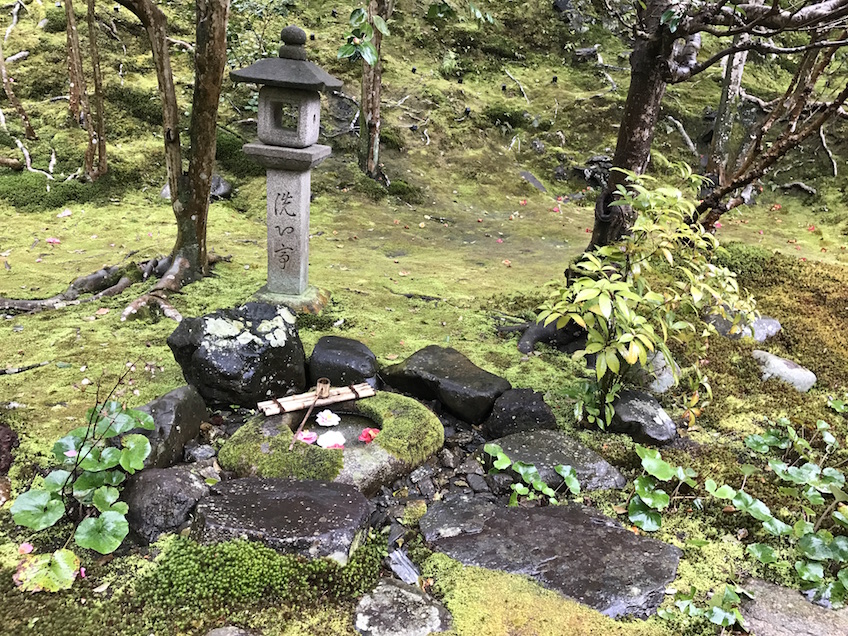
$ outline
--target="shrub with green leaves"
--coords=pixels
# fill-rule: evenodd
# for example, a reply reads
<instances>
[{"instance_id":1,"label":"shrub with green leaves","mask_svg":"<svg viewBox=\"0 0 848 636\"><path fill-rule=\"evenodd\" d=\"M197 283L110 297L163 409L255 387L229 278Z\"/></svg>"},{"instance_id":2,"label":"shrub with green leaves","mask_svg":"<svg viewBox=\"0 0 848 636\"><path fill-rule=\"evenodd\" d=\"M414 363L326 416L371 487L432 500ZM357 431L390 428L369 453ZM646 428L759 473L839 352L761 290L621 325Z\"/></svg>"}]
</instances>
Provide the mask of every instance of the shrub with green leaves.
<instances>
[{"instance_id":1,"label":"shrub with green leaves","mask_svg":"<svg viewBox=\"0 0 848 636\"><path fill-rule=\"evenodd\" d=\"M578 419L604 427L610 423L614 413L613 402L622 387L628 369L637 364L650 369L649 356L662 355L674 373L676 368L667 345L672 340L694 347L703 346L704 331L698 330L699 317L706 313L717 313L727 317L729 311L752 312L754 301L742 297L734 272L710 263L711 253L718 248L718 240L699 225L691 226L687 223L696 205L678 189L667 187L646 187L655 179L628 172L628 186L618 186L618 198L614 205L627 206L639 213L630 233L618 242L586 253L570 267L567 286L558 285L551 297L542 307L537 319L547 324L554 322L561 329L573 322L587 333L586 348L575 353L576 357L595 356L593 378L576 394ZM683 176L694 184L703 179L684 169Z\"/></svg>"},{"instance_id":2,"label":"shrub with green leaves","mask_svg":"<svg viewBox=\"0 0 848 636\"><path fill-rule=\"evenodd\" d=\"M73 430L54 444L52 451L59 466L45 477L40 488L32 488L17 497L10 510L16 524L38 531L51 527L68 514L77 523L73 537L78 546L106 555L118 548L128 533L127 504L118 500L119 494L118 486L130 475L143 468L151 449L146 435L129 432L135 429L154 429L154 421L150 415L141 411L126 408L118 401L108 400L88 410L87 425ZM50 555L27 554L20 564L15 579L22 589L30 591L66 589L71 586L80 562L70 550L64 549ZM68 565L76 562L76 569Z\"/></svg>"},{"instance_id":3,"label":"shrub with green leaves","mask_svg":"<svg viewBox=\"0 0 848 636\"><path fill-rule=\"evenodd\" d=\"M528 500L532 501L540 498L552 505L558 505L557 492L564 484L574 497L580 494L580 485L575 471L571 466L559 465L554 467L555 472L564 480L556 489L549 486L544 480L535 465L519 461L513 462L498 444L487 443L482 450L493 459L490 474L512 471L521 481L515 481L510 487L512 491L508 505L517 506L519 502L519 497L524 497Z\"/></svg>"},{"instance_id":4,"label":"shrub with green leaves","mask_svg":"<svg viewBox=\"0 0 848 636\"><path fill-rule=\"evenodd\" d=\"M375 29L385 36L389 36L390 32L385 20L375 13L370 20L366 9L360 7L353 10L350 15L349 20L350 29L346 35L346 43L341 46L337 53L338 59L347 58L354 60L360 57L370 66L374 66L378 60L378 52L372 41Z\"/></svg>"}]
</instances>

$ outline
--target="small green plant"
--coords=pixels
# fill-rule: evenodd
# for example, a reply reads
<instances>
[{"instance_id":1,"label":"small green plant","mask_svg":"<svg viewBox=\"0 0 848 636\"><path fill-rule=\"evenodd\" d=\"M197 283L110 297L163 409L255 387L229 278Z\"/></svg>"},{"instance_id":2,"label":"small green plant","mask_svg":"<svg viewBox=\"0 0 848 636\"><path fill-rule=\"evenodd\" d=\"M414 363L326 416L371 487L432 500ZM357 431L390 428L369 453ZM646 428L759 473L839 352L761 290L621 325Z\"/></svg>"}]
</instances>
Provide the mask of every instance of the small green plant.
<instances>
[{"instance_id":1,"label":"small green plant","mask_svg":"<svg viewBox=\"0 0 848 636\"><path fill-rule=\"evenodd\" d=\"M508 505L517 506L519 502L519 497L525 497L530 501L545 497L549 504L554 505L558 504L557 492L564 484L572 494L576 496L580 494L580 486L574 470L571 466L559 465L554 467L555 472L563 479L563 483L555 489L551 488L542 478L535 465L523 462L512 462L499 445L492 443L487 443L484 447L484 452L493 458L493 466L490 470L490 475L511 470L523 481L511 484L512 491Z\"/></svg>"},{"instance_id":2,"label":"small green plant","mask_svg":"<svg viewBox=\"0 0 848 636\"><path fill-rule=\"evenodd\" d=\"M574 354L579 358L595 356L593 377L576 394L578 418L605 428L613 419L615 398L621 389L628 370L637 364L649 368L649 356L662 355L676 377L677 373L667 342L674 340L686 346L696 345L710 332L697 329L698 318L706 312L727 316L729 311L752 311L754 301L742 298L734 273L710 263L709 256L718 246L717 239L699 225L690 226L687 222L696 205L675 188L663 187L647 188L654 178L628 173L628 187L618 186L616 205L628 207L638 212L631 233L618 242L584 254L570 269L567 287L558 283L550 298L540 309L538 320L562 328L573 322L587 334L586 347ZM684 170L683 176L694 184L701 178Z\"/></svg>"},{"instance_id":3,"label":"small green plant","mask_svg":"<svg viewBox=\"0 0 848 636\"><path fill-rule=\"evenodd\" d=\"M699 606L696 601L696 591L694 587L690 588L689 592L676 592L674 606L685 616L705 618L715 625L722 627L722 633L726 627L738 626L745 630L743 618L739 610L742 595L750 597L749 593L739 586L726 584L722 590L713 594L706 607ZM673 614L672 610L662 609L657 612L661 618L670 618Z\"/></svg>"},{"instance_id":4,"label":"small green plant","mask_svg":"<svg viewBox=\"0 0 848 636\"><path fill-rule=\"evenodd\" d=\"M54 444L52 451L59 466L45 477L40 488L32 488L17 497L10 510L16 524L38 531L51 527L67 515L76 522L72 537L78 546L107 555L118 548L128 533L127 504L118 500L119 494L118 486L130 475L144 467L144 462L152 449L146 435L129 432L138 428L152 430L155 422L148 413L128 408L111 398L111 392L106 400L89 409L86 416L87 425L73 430ZM31 554L31 544L22 545L23 558L15 576L15 582L25 591L55 590L70 588L79 569L79 559L67 547L70 537L64 547L50 555Z\"/></svg>"},{"instance_id":5,"label":"small green plant","mask_svg":"<svg viewBox=\"0 0 848 636\"><path fill-rule=\"evenodd\" d=\"M681 488L684 483L693 489L696 484L697 471L679 466L673 466L662 460L659 451L636 444L636 449L641 461L644 473L634 480L635 491L627 505L628 519L637 527L648 532L657 531L661 526L661 512L668 507L672 500L678 497ZM677 479L677 484L671 495L659 487L659 482L672 482Z\"/></svg>"},{"instance_id":6,"label":"small green plant","mask_svg":"<svg viewBox=\"0 0 848 636\"><path fill-rule=\"evenodd\" d=\"M338 59L347 58L354 60L360 57L370 66L374 66L378 60L378 52L372 41L375 28L384 36L389 36L390 32L386 22L380 15L374 14L369 22L369 15L365 8L360 7L353 10L349 18L349 30L345 36L347 41L338 50L337 55Z\"/></svg>"}]
</instances>

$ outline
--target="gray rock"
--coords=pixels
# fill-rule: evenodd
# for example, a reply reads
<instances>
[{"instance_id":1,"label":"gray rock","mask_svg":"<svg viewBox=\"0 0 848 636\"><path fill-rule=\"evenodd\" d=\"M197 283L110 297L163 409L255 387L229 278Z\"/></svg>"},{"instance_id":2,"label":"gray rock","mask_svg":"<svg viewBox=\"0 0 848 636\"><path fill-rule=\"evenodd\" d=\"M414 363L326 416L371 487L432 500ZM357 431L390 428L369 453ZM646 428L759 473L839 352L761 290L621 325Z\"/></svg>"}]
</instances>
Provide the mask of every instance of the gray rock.
<instances>
[{"instance_id":1,"label":"gray rock","mask_svg":"<svg viewBox=\"0 0 848 636\"><path fill-rule=\"evenodd\" d=\"M386 560L393 573L403 582L410 585L418 585L421 574L417 567L409 558L404 550L396 549L390 552Z\"/></svg>"},{"instance_id":2,"label":"gray rock","mask_svg":"<svg viewBox=\"0 0 848 636\"><path fill-rule=\"evenodd\" d=\"M437 399L453 415L472 424L478 424L483 421L492 409L496 399L512 386L507 380L479 368L460 352L454 349L430 345L418 351L401 363L383 369L382 376L387 383L400 391L425 400Z\"/></svg>"},{"instance_id":3,"label":"gray rock","mask_svg":"<svg viewBox=\"0 0 848 636\"><path fill-rule=\"evenodd\" d=\"M203 461L214 458L217 453L216 449L212 446L207 444L199 444L193 440L185 446L184 453L185 461L190 463Z\"/></svg>"},{"instance_id":4,"label":"gray rock","mask_svg":"<svg viewBox=\"0 0 848 636\"><path fill-rule=\"evenodd\" d=\"M572 58L574 62L579 63L598 62L598 50L601 46L597 44L593 46L573 50Z\"/></svg>"},{"instance_id":5,"label":"gray rock","mask_svg":"<svg viewBox=\"0 0 848 636\"><path fill-rule=\"evenodd\" d=\"M244 478L222 482L213 487L213 492L198 503L191 535L201 543L216 543L244 537L285 553L292 553L313 558L326 557L345 565L367 531L372 506L358 490L351 485L308 480Z\"/></svg>"},{"instance_id":6,"label":"gray rock","mask_svg":"<svg viewBox=\"0 0 848 636\"><path fill-rule=\"evenodd\" d=\"M612 159L605 155L596 155L587 159L584 166L576 166L572 168L575 175L583 179L591 185L595 185L602 188L606 186L612 166ZM588 57L585 61L593 58L597 61L597 49L593 47L586 49L578 49L575 53L576 56L579 51L584 51Z\"/></svg>"},{"instance_id":7,"label":"gray rock","mask_svg":"<svg viewBox=\"0 0 848 636\"><path fill-rule=\"evenodd\" d=\"M543 142L537 139L533 139L531 142L531 149L537 154L541 155L545 153L545 146Z\"/></svg>"},{"instance_id":8,"label":"gray rock","mask_svg":"<svg viewBox=\"0 0 848 636\"><path fill-rule=\"evenodd\" d=\"M681 552L678 548L653 539L635 535L615 521L593 510L575 504L532 508L508 508L459 499L434 503L419 523L426 540L436 549L465 564L530 576L546 586L612 617L625 616L645 617L655 612L663 598L666 585L674 579Z\"/></svg>"},{"instance_id":9,"label":"gray rock","mask_svg":"<svg viewBox=\"0 0 848 636\"><path fill-rule=\"evenodd\" d=\"M315 385L318 379L324 377L328 378L333 386L344 386L366 382L376 389L378 388L377 372L378 368L376 356L367 346L362 343L352 339L335 336L324 336L318 340L313 350L309 363L309 371L310 385Z\"/></svg>"},{"instance_id":10,"label":"gray rock","mask_svg":"<svg viewBox=\"0 0 848 636\"><path fill-rule=\"evenodd\" d=\"M626 484L626 480L619 471L596 453L560 431L539 430L526 433L514 434L494 441L513 462L519 461L535 465L543 480L552 488L556 488L563 483L562 478L555 472L554 467L561 464L574 468L582 491L616 488L623 488Z\"/></svg>"},{"instance_id":11,"label":"gray rock","mask_svg":"<svg viewBox=\"0 0 848 636\"><path fill-rule=\"evenodd\" d=\"M432 633L448 631L451 625L451 616L440 603L427 596L417 587L392 579L382 579L373 592L362 598L356 609L355 629L364 636L427 636Z\"/></svg>"},{"instance_id":12,"label":"gray rock","mask_svg":"<svg viewBox=\"0 0 848 636\"><path fill-rule=\"evenodd\" d=\"M615 414L608 430L615 433L623 433L631 435L636 441L661 444L668 443L677 437L676 425L653 396L641 391L625 390L618 395L613 404L615 410Z\"/></svg>"},{"instance_id":13,"label":"gray rock","mask_svg":"<svg viewBox=\"0 0 848 636\"><path fill-rule=\"evenodd\" d=\"M490 489L484 477L479 475L470 474L465 476L465 481L469 486L475 493L484 492L488 492Z\"/></svg>"},{"instance_id":14,"label":"gray rock","mask_svg":"<svg viewBox=\"0 0 848 636\"><path fill-rule=\"evenodd\" d=\"M213 174L211 182L210 196L213 200L220 199L228 199L232 196L233 189L232 185L226 180L218 174ZM160 192L160 197L164 199L170 200L171 196L170 188L170 184L166 183Z\"/></svg>"},{"instance_id":15,"label":"gray rock","mask_svg":"<svg viewBox=\"0 0 848 636\"><path fill-rule=\"evenodd\" d=\"M706 322L712 324L720 335L736 340L745 337L753 337L756 342L763 342L779 333L783 327L777 319L766 316L760 316L752 321L748 320L746 316L742 316L735 329L733 325L736 313L725 307L727 318L717 314L713 314L706 317Z\"/></svg>"},{"instance_id":16,"label":"gray rock","mask_svg":"<svg viewBox=\"0 0 848 636\"><path fill-rule=\"evenodd\" d=\"M251 302L237 308L220 310L201 317L184 319L167 340L176 360L180 365L187 382L195 387L208 404L221 405L239 404L253 409L259 401L301 392L305 389L306 379L303 347L294 324L296 319L287 308L263 303Z\"/></svg>"},{"instance_id":17,"label":"gray rock","mask_svg":"<svg viewBox=\"0 0 848 636\"><path fill-rule=\"evenodd\" d=\"M182 386L162 396L137 409L150 414L153 418L155 426L154 430L135 429L130 432L143 434L150 440L151 452L145 461L145 467L166 468L182 461L185 445L200 434L200 426L207 416L207 410L203 398L192 386Z\"/></svg>"},{"instance_id":18,"label":"gray rock","mask_svg":"<svg viewBox=\"0 0 848 636\"><path fill-rule=\"evenodd\" d=\"M550 407L545 403L543 395L530 389L511 389L506 391L496 400L490 417L483 423L482 430L483 436L487 439L493 439L521 432L543 429L555 430L557 426L555 417Z\"/></svg>"},{"instance_id":19,"label":"gray rock","mask_svg":"<svg viewBox=\"0 0 848 636\"><path fill-rule=\"evenodd\" d=\"M632 366L628 372L628 381L637 386L644 387L655 394L663 394L676 385L674 373L663 355L659 353L650 353L647 359L647 368L638 363ZM673 367L679 376L680 370L675 361Z\"/></svg>"},{"instance_id":20,"label":"gray rock","mask_svg":"<svg viewBox=\"0 0 848 636\"><path fill-rule=\"evenodd\" d=\"M545 187L533 174L528 171L521 171L520 176L538 190L544 193L547 192Z\"/></svg>"},{"instance_id":21,"label":"gray rock","mask_svg":"<svg viewBox=\"0 0 848 636\"><path fill-rule=\"evenodd\" d=\"M788 383L800 392L808 392L817 381L816 374L792 361L761 350L753 350L752 355L761 368L763 382L773 377Z\"/></svg>"},{"instance_id":22,"label":"gray rock","mask_svg":"<svg viewBox=\"0 0 848 636\"><path fill-rule=\"evenodd\" d=\"M754 596L754 600L743 600L741 611L749 632L758 636L845 636L848 632L848 610L833 611L810 603L797 591L782 587L756 579L750 579L743 584L743 588Z\"/></svg>"},{"instance_id":23,"label":"gray rock","mask_svg":"<svg viewBox=\"0 0 848 636\"><path fill-rule=\"evenodd\" d=\"M177 531L188 522L190 515L200 499L208 494L209 488L204 478L189 466L176 466L169 468L149 468L139 472L129 478L121 498L130 506L127 518L131 528L147 542L154 542L160 534Z\"/></svg>"}]
</instances>

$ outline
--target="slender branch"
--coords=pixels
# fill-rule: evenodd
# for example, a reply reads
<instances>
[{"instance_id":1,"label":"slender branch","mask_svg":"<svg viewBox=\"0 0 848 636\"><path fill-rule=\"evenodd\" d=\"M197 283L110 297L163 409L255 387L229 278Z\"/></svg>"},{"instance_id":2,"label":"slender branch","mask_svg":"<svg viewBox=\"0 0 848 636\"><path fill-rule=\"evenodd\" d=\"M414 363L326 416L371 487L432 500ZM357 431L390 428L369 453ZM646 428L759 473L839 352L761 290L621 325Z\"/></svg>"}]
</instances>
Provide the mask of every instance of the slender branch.
<instances>
[{"instance_id":1,"label":"slender branch","mask_svg":"<svg viewBox=\"0 0 848 636\"><path fill-rule=\"evenodd\" d=\"M825 134L824 125L819 130L819 136L822 146L826 153L830 161L832 170L832 176L835 177L838 175L838 170L837 163L832 153L827 144Z\"/></svg>"},{"instance_id":2,"label":"slender branch","mask_svg":"<svg viewBox=\"0 0 848 636\"><path fill-rule=\"evenodd\" d=\"M667 120L674 125L682 136L687 147L696 158L699 158L700 156L693 142L687 133L682 123L673 117L668 115Z\"/></svg>"},{"instance_id":3,"label":"slender branch","mask_svg":"<svg viewBox=\"0 0 848 636\"><path fill-rule=\"evenodd\" d=\"M523 95L527 103L529 104L530 100L520 82L512 75L508 69L504 69L507 76L511 78L518 86L522 95Z\"/></svg>"}]
</instances>

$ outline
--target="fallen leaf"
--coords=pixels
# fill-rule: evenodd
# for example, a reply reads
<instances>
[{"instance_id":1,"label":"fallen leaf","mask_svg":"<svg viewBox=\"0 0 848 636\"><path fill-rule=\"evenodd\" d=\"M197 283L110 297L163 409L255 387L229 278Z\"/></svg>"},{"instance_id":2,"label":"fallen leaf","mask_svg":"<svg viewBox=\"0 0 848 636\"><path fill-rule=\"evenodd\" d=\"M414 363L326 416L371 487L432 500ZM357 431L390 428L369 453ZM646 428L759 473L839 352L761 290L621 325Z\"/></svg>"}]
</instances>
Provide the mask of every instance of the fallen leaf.
<instances>
[{"instance_id":1,"label":"fallen leaf","mask_svg":"<svg viewBox=\"0 0 848 636\"><path fill-rule=\"evenodd\" d=\"M96 315L104 315L109 313L111 309L104 307L102 307L95 312Z\"/></svg>"},{"instance_id":2,"label":"fallen leaf","mask_svg":"<svg viewBox=\"0 0 848 636\"><path fill-rule=\"evenodd\" d=\"M616 514L624 514L627 512L627 508L623 505L616 505L612 507L614 508L613 509Z\"/></svg>"},{"instance_id":3,"label":"fallen leaf","mask_svg":"<svg viewBox=\"0 0 848 636\"><path fill-rule=\"evenodd\" d=\"M733 513L737 511L736 507L731 506L727 505L729 506L725 506L722 510L722 512L727 513Z\"/></svg>"},{"instance_id":4,"label":"fallen leaf","mask_svg":"<svg viewBox=\"0 0 848 636\"><path fill-rule=\"evenodd\" d=\"M386 354L386 359L391 360L395 360L399 358L399 355L397 354L388 354L387 356Z\"/></svg>"},{"instance_id":5,"label":"fallen leaf","mask_svg":"<svg viewBox=\"0 0 848 636\"><path fill-rule=\"evenodd\" d=\"M107 590L111 583L109 580L93 589L93 592L99 594L104 592Z\"/></svg>"}]
</instances>

